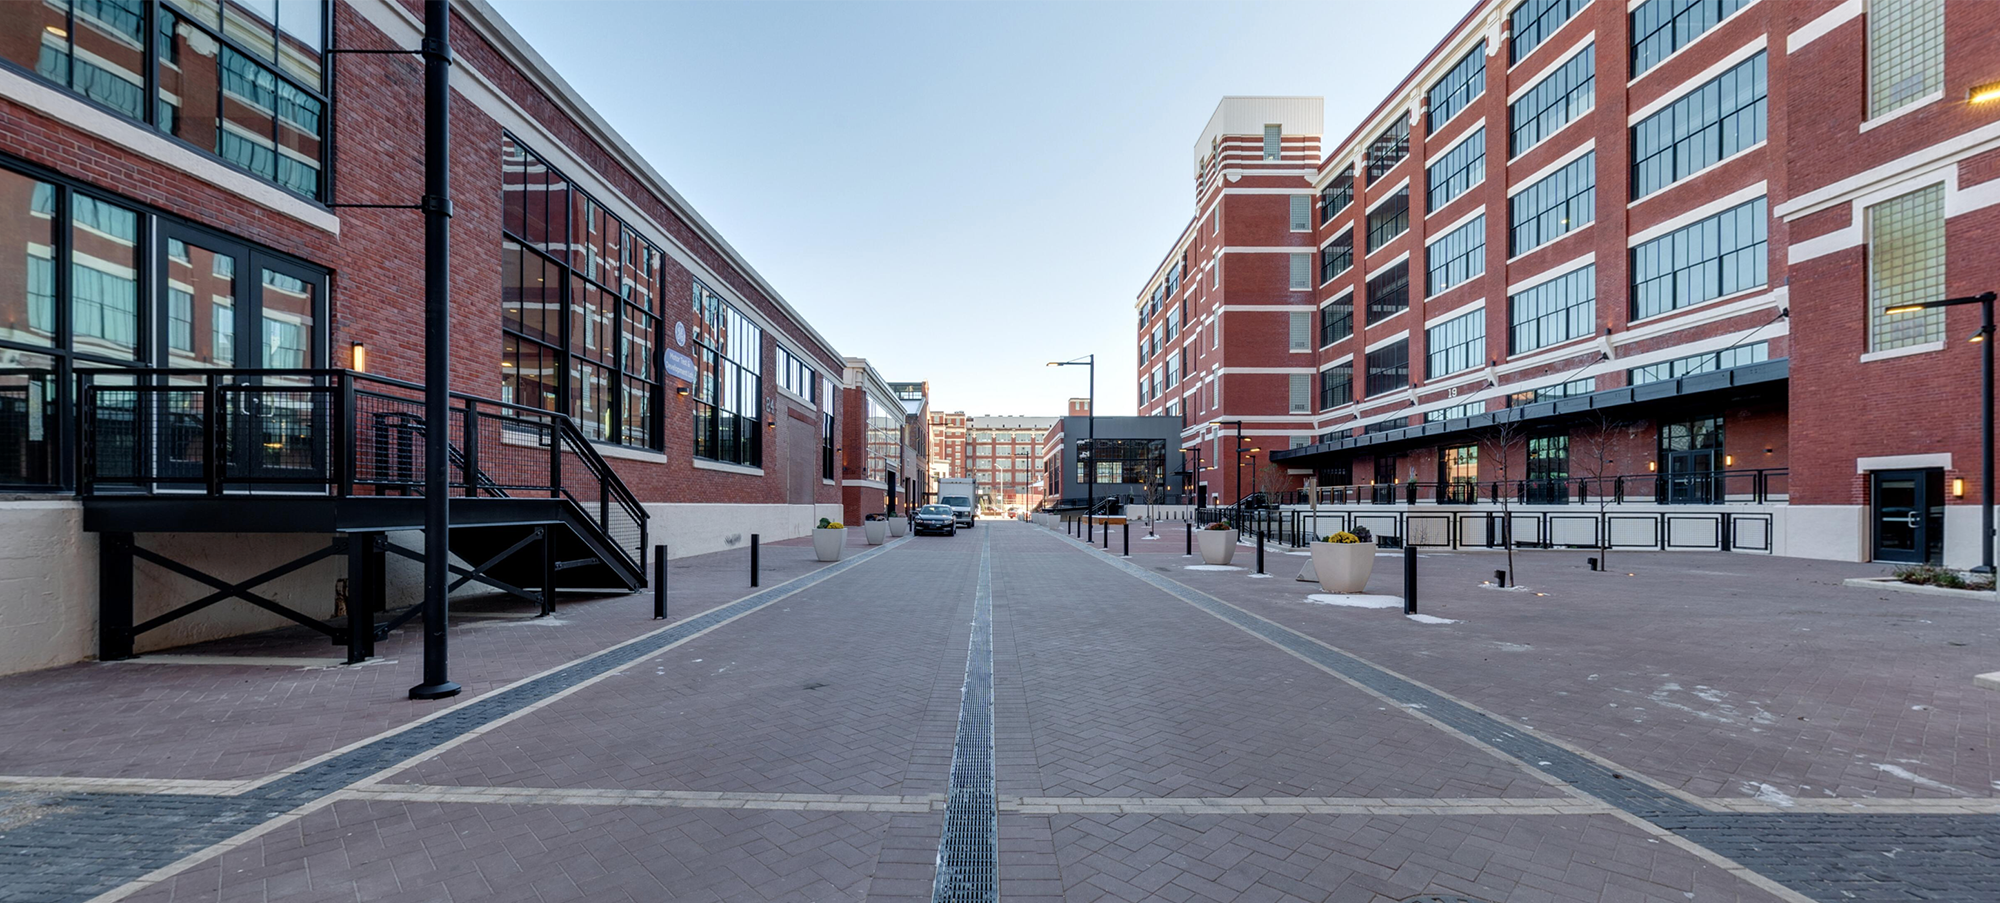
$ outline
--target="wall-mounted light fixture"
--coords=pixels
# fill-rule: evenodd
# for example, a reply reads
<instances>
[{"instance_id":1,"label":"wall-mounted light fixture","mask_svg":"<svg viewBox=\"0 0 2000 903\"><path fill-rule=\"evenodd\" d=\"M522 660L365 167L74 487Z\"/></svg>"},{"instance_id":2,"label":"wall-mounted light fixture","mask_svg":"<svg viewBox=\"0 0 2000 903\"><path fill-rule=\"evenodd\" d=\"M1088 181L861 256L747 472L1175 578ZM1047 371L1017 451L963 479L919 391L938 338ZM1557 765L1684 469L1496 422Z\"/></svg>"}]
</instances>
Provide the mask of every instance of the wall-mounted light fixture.
<instances>
[{"instance_id":1,"label":"wall-mounted light fixture","mask_svg":"<svg viewBox=\"0 0 2000 903\"><path fill-rule=\"evenodd\" d=\"M2000 82L1989 82L1984 84L1976 85L1970 88L1968 94L1968 101L1972 103L1984 103L2000 99Z\"/></svg>"},{"instance_id":2,"label":"wall-mounted light fixture","mask_svg":"<svg viewBox=\"0 0 2000 903\"><path fill-rule=\"evenodd\" d=\"M1724 460L1725 466L1733 466L1733 455L1727 455L1726 453Z\"/></svg>"},{"instance_id":3,"label":"wall-mounted light fixture","mask_svg":"<svg viewBox=\"0 0 2000 903\"><path fill-rule=\"evenodd\" d=\"M354 342L351 346L351 364L350 369L357 372L367 372L367 348L365 344L360 342Z\"/></svg>"},{"instance_id":4,"label":"wall-mounted light fixture","mask_svg":"<svg viewBox=\"0 0 2000 903\"><path fill-rule=\"evenodd\" d=\"M676 386L675 393L678 396L684 397L690 395L690 388L685 385Z\"/></svg>"},{"instance_id":5,"label":"wall-mounted light fixture","mask_svg":"<svg viewBox=\"0 0 2000 903\"><path fill-rule=\"evenodd\" d=\"M1649 472L1657 472L1657 462L1653 461L1648 461L1648 468Z\"/></svg>"},{"instance_id":6,"label":"wall-mounted light fixture","mask_svg":"<svg viewBox=\"0 0 2000 903\"><path fill-rule=\"evenodd\" d=\"M1964 478L1954 478L1952 482L1952 493L1955 498L1964 498Z\"/></svg>"}]
</instances>

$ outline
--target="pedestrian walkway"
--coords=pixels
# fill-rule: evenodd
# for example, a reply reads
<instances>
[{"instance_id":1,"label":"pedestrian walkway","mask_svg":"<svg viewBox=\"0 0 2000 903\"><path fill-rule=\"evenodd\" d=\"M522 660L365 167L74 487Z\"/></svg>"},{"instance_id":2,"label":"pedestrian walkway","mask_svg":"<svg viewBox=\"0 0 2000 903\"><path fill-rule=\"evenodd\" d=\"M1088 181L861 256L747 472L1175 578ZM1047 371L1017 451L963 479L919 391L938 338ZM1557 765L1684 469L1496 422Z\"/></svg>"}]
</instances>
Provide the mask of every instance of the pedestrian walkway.
<instances>
[{"instance_id":1,"label":"pedestrian walkway","mask_svg":"<svg viewBox=\"0 0 2000 903\"><path fill-rule=\"evenodd\" d=\"M1815 648L1797 654L1728 623L1700 591L1665 600L1638 575L1610 594L1551 565L1542 589L1502 594L1467 580L1480 556L1430 561L1444 625L1415 624L1392 612L1310 603L1305 585L1244 571L1193 571L1167 536L1123 559L1036 526L994 521L953 537L903 539L822 568L797 546L766 546L763 588L748 588L741 553L720 553L674 568L675 619L661 628L643 595L565 604L552 625L485 617L460 626L455 667L471 698L451 707L400 700L415 664L411 645L392 639L383 664L309 671L278 665L89 665L0 679L0 900L976 900L1416 900L1992 900L2000 897L2000 832L1988 744L1955 694L1933 690L1957 729L1919 740L1973 746L1953 763L1949 788L1883 793L1848 764L1848 736L1894 735L1903 698L1852 692L1811 699L1842 684ZM1630 695L1566 673L1587 666L1601 677L1645 668L1647 654L1708 679L1709 708L1641 696L1637 721L1604 704ZM1847 649L1868 592L1819 598L1821 644ZM1872 723L1814 735L1778 725L1806 705ZM1745 700L1715 687L1783 673L1799 698ZM1978 613L1915 596L1903 603L1976 639ZM218 643L209 653L297 657L296 636ZM1840 776L1830 806L1775 788L1795 774ZM1608 619L1599 607L1647 604L1654 618ZM1806 616L1763 612L1759 627Z\"/></svg>"}]
</instances>

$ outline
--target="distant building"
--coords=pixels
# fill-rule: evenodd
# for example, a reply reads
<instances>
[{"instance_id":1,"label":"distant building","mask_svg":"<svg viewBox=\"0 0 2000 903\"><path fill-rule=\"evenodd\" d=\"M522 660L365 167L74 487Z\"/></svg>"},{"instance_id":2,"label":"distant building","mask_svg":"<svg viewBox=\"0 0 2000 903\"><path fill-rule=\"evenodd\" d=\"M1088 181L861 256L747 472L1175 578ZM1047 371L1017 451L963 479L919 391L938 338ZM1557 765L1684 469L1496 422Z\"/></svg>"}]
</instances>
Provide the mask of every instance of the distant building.
<instances>
[{"instance_id":1,"label":"distant building","mask_svg":"<svg viewBox=\"0 0 2000 903\"><path fill-rule=\"evenodd\" d=\"M1040 455L1043 502L1060 507L1082 506L1090 501L1118 498L1129 504L1183 504L1196 502L1196 493L1189 493L1178 418L1155 416L1125 416L1103 417L1067 416L1056 421L1043 433Z\"/></svg>"}]
</instances>

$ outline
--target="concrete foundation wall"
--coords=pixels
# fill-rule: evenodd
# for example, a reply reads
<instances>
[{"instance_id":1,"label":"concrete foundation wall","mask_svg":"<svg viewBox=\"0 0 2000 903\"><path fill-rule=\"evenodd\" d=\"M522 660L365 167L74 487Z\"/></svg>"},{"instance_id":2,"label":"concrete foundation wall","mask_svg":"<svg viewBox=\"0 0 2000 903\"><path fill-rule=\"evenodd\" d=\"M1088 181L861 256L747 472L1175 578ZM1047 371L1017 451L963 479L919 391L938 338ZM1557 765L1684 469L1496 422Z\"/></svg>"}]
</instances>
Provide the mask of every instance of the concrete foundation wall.
<instances>
[{"instance_id":1,"label":"concrete foundation wall","mask_svg":"<svg viewBox=\"0 0 2000 903\"><path fill-rule=\"evenodd\" d=\"M842 521L842 506L838 504L767 504L646 503L645 507L652 518L649 525L649 543L668 545L670 558L679 558L748 546L750 534L757 533L764 542L805 537L821 518Z\"/></svg>"}]
</instances>

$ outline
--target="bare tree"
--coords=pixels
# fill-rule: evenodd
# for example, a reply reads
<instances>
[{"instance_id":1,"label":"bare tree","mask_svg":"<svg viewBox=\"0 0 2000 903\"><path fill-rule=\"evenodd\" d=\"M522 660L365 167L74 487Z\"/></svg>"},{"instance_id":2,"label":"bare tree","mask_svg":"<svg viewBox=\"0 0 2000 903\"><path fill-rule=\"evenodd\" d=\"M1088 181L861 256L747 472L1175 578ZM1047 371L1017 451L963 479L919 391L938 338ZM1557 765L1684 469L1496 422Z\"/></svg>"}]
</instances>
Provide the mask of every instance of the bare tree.
<instances>
[{"instance_id":1,"label":"bare tree","mask_svg":"<svg viewBox=\"0 0 2000 903\"><path fill-rule=\"evenodd\" d=\"M1495 489L1496 500L1501 510L1500 534L1507 557L1507 576L1509 585L1519 585L1515 573L1514 543L1511 516L1511 507L1514 500L1516 475L1513 466L1517 453L1524 461L1527 439L1527 432L1515 409L1502 412L1505 417L1484 436L1480 443L1480 453L1483 458L1493 461L1498 482Z\"/></svg>"},{"instance_id":2,"label":"bare tree","mask_svg":"<svg viewBox=\"0 0 2000 903\"><path fill-rule=\"evenodd\" d=\"M1613 417L1600 408L1582 422L1589 430L1572 441L1573 458L1586 478L1598 509L1598 546L1600 567L1608 571L1608 551L1611 546L1608 511L1615 498L1613 490L1618 473L1616 459L1620 437L1631 426L1627 421Z\"/></svg>"}]
</instances>

